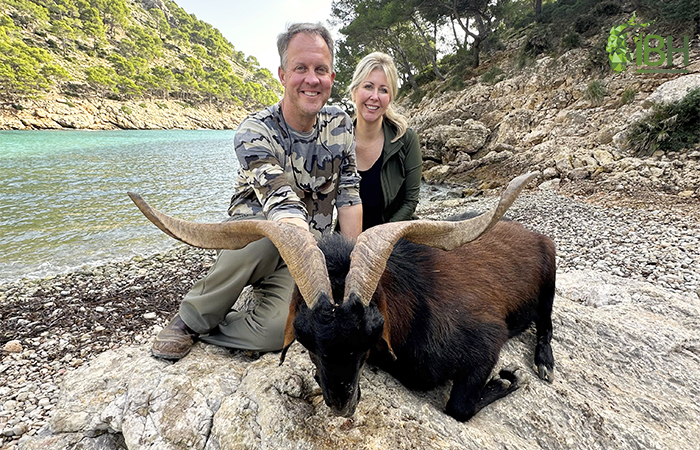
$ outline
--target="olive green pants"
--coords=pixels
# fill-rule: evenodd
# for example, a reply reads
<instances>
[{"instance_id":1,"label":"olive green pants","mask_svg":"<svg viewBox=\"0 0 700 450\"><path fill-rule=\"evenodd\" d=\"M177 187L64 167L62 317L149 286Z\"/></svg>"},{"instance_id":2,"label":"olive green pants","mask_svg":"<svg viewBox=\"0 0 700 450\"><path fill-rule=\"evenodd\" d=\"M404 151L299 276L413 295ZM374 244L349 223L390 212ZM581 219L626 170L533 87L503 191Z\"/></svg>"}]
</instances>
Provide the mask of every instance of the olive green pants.
<instances>
[{"instance_id":1,"label":"olive green pants","mask_svg":"<svg viewBox=\"0 0 700 450\"><path fill-rule=\"evenodd\" d=\"M198 281L183 299L179 312L182 319L191 329L200 334L200 340L217 345L247 350L264 351L280 350L283 345L284 333L290 300L295 284L285 264L276 248L267 237L253 242L238 250L224 250L219 253L215 263L206 276ZM242 291L248 285L253 285L254 295L262 299L254 309L238 311L232 309Z\"/></svg>"}]
</instances>

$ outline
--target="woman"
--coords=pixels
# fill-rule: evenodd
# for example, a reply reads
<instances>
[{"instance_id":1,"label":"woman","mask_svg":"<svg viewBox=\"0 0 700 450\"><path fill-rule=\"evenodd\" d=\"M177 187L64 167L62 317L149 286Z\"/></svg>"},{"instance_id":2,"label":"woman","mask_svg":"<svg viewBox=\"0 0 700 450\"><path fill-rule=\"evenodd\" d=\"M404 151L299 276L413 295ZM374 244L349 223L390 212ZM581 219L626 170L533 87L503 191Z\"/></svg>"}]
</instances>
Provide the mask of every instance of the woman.
<instances>
[{"instance_id":1,"label":"woman","mask_svg":"<svg viewBox=\"0 0 700 450\"><path fill-rule=\"evenodd\" d=\"M363 204L363 230L378 224L411 219L418 203L422 168L422 159L417 133L408 127L406 119L394 110L393 105L398 89L398 74L392 58L387 54L376 52L365 56L357 66L349 88L350 96L356 107L356 117L355 132L357 167L361 175L360 194Z\"/></svg>"}]
</instances>

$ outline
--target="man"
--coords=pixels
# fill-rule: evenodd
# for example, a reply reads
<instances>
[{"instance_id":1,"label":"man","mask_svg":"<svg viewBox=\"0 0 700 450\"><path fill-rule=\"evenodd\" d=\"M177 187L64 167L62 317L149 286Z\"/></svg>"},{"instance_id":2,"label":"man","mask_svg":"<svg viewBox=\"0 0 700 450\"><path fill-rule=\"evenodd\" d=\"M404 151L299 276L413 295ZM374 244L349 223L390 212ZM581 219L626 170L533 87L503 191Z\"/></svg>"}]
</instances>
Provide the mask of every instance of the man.
<instances>
[{"instance_id":1,"label":"man","mask_svg":"<svg viewBox=\"0 0 700 450\"><path fill-rule=\"evenodd\" d=\"M334 206L337 210L341 232L354 239L361 233L362 213L351 118L339 108L326 106L335 76L333 68L333 41L328 30L319 24L299 23L290 26L277 40L281 63L278 74L286 93L279 103L248 117L240 125L233 140L240 166L237 185L229 210L230 220L249 219L264 219L294 224L319 236L332 230ZM243 249L221 251L208 275L197 282L183 300L178 314L157 336L152 349L153 355L177 361L188 353L196 336L206 342L245 350L272 351L282 349L283 334L294 284L286 265L269 239L265 238L251 243ZM262 299L253 311L230 311L246 285L253 285L255 294Z\"/></svg>"}]
</instances>

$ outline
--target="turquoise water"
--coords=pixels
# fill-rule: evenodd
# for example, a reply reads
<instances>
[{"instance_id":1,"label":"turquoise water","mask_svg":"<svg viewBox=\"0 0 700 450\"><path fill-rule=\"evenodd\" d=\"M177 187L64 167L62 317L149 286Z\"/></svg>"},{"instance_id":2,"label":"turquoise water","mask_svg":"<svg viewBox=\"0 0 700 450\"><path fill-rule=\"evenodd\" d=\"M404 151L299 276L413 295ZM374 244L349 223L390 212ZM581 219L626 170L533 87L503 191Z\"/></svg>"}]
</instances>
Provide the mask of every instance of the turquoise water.
<instances>
[{"instance_id":1,"label":"turquoise water","mask_svg":"<svg viewBox=\"0 0 700 450\"><path fill-rule=\"evenodd\" d=\"M146 255L169 249L178 244L146 220L125 193L130 190L138 192L155 207L166 213L184 219L203 222L218 222L225 218L238 165L233 149L233 131L184 130L128 131L0 131L0 283L25 277L34 278L65 272L107 261L128 259L136 255Z\"/></svg>"}]
</instances>

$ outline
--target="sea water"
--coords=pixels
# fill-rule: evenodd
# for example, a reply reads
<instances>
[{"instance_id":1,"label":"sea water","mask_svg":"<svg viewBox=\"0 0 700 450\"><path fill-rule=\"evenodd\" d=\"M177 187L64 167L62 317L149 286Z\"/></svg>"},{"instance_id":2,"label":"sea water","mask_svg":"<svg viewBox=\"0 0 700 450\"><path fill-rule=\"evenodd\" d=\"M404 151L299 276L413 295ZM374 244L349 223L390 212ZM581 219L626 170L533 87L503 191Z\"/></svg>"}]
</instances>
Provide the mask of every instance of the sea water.
<instances>
[{"instance_id":1,"label":"sea water","mask_svg":"<svg viewBox=\"0 0 700 450\"><path fill-rule=\"evenodd\" d=\"M66 272L115 260L125 260L137 255L145 256L173 248L178 243L160 231L145 218L127 196L127 191L137 191L154 207L172 216L199 222L218 222L225 219L238 167L233 147L234 131L191 130L105 131L56 130L52 131L0 131L0 283L25 278L34 278Z\"/></svg>"}]
</instances>

